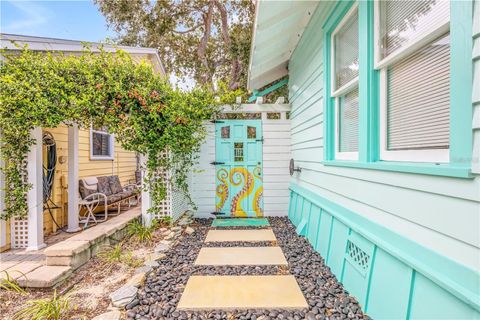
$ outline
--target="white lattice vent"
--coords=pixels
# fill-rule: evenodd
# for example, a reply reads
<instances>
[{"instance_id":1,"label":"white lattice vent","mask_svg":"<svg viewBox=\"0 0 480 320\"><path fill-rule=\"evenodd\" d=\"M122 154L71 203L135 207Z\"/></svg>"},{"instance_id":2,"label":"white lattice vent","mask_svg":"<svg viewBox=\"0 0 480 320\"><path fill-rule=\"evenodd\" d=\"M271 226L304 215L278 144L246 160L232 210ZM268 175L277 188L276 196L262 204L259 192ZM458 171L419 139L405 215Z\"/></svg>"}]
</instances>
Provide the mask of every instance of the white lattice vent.
<instances>
[{"instance_id":1,"label":"white lattice vent","mask_svg":"<svg viewBox=\"0 0 480 320\"><path fill-rule=\"evenodd\" d=\"M347 246L346 259L365 277L370 266L370 257L372 256L365 251L356 243L349 239L347 242Z\"/></svg>"},{"instance_id":2,"label":"white lattice vent","mask_svg":"<svg viewBox=\"0 0 480 320\"><path fill-rule=\"evenodd\" d=\"M12 219L11 224L12 243L11 246L13 248L26 248L28 245L28 220L14 219Z\"/></svg>"}]
</instances>

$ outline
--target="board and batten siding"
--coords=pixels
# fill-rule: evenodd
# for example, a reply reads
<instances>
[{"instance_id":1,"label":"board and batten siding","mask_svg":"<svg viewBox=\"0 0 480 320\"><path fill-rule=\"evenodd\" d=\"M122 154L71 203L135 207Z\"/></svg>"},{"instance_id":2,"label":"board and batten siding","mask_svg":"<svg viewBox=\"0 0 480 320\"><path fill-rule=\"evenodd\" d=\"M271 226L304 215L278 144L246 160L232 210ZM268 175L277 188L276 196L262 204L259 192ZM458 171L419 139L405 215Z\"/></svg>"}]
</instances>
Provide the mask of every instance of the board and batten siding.
<instances>
[{"instance_id":1,"label":"board and batten siding","mask_svg":"<svg viewBox=\"0 0 480 320\"><path fill-rule=\"evenodd\" d=\"M290 120L268 120L264 119L262 122L262 128L264 141L263 146L263 180L264 214L267 216L284 216L288 214L289 193L288 189L289 181L289 173L288 168L290 156ZM206 123L207 135L205 142L202 144L199 156L198 163L191 176L190 191L192 199L197 208L195 212L195 217L211 218L211 213L215 211L215 167L209 163L215 161L215 125L211 123Z\"/></svg>"},{"instance_id":2,"label":"board and batten siding","mask_svg":"<svg viewBox=\"0 0 480 320\"><path fill-rule=\"evenodd\" d=\"M291 178L291 196L289 214L292 221L301 228L315 249L320 252L331 269L350 292L358 298L365 311L374 318L444 317L463 318L478 317L478 290L480 286L478 274L480 259L480 178L466 179L322 165L324 148L323 129L323 95L323 49L322 26L334 6L335 2L320 2L291 58L289 65L289 100L292 106L291 119L292 157L302 170ZM475 136L474 156L478 157L480 149L480 121L479 0L475 1L474 51L474 84L473 103L475 110L473 125ZM362 265L355 254L359 250L369 256L369 263ZM442 266L444 260L456 268L458 275L453 275ZM429 254L418 257L412 256L416 249ZM399 289L394 295L391 290L392 286Z\"/></svg>"}]
</instances>

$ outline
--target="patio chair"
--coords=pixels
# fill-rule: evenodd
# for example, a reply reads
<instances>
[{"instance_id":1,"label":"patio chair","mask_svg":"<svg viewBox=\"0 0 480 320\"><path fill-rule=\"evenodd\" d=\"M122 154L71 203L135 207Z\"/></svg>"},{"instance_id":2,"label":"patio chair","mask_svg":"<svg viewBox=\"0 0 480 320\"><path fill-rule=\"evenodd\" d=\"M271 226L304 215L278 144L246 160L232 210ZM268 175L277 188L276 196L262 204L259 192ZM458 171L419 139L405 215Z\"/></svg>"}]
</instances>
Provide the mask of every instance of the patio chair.
<instances>
[{"instance_id":1,"label":"patio chair","mask_svg":"<svg viewBox=\"0 0 480 320\"><path fill-rule=\"evenodd\" d=\"M121 208L121 204L128 200L128 205L130 208L130 199L137 196L137 184L129 184L124 187L123 188L117 175L113 176L87 177L79 180L79 190L80 198L79 202L80 208L84 207L87 214L85 218L80 221L84 224L85 229L90 221L96 223L106 221L108 217L109 210L112 206L116 206L117 212L111 216L120 214ZM103 213L95 213L95 210L100 206L104 207ZM102 220L97 220L97 215L103 215Z\"/></svg>"}]
</instances>

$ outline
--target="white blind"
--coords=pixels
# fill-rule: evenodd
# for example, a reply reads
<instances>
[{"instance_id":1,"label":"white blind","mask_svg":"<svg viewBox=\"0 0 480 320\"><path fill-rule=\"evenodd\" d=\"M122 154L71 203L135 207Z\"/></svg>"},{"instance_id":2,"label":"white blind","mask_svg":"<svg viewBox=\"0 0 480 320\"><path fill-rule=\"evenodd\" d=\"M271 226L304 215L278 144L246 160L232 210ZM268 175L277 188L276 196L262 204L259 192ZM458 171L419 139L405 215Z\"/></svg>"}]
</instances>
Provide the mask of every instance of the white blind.
<instances>
[{"instance_id":1,"label":"white blind","mask_svg":"<svg viewBox=\"0 0 480 320\"><path fill-rule=\"evenodd\" d=\"M439 149L449 148L450 102L450 39L447 35L420 50L416 53L388 69L387 98L387 150Z\"/></svg>"},{"instance_id":2,"label":"white blind","mask_svg":"<svg viewBox=\"0 0 480 320\"><path fill-rule=\"evenodd\" d=\"M344 96L340 98L339 111L339 152L358 152L358 122L359 124L358 111L359 104L358 97L358 88L348 93Z\"/></svg>"},{"instance_id":3,"label":"white blind","mask_svg":"<svg viewBox=\"0 0 480 320\"><path fill-rule=\"evenodd\" d=\"M440 25L449 20L450 12L450 1L446 0L425 0L419 1L405 0L397 0L393 1L379 1L380 21L380 34L379 41L381 58L385 58L393 52L402 47L424 36Z\"/></svg>"},{"instance_id":4,"label":"white blind","mask_svg":"<svg viewBox=\"0 0 480 320\"><path fill-rule=\"evenodd\" d=\"M336 85L335 88L338 89L358 76L358 11L354 11L356 12L351 16L334 36L335 72Z\"/></svg>"}]
</instances>

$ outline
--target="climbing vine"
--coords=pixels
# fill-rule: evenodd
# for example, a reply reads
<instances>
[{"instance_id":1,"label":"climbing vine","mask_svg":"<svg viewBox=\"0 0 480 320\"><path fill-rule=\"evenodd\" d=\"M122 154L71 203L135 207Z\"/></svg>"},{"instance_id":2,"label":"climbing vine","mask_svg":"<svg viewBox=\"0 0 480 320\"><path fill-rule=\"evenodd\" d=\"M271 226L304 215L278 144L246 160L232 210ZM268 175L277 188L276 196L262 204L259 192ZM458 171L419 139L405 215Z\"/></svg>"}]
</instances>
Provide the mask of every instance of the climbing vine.
<instances>
[{"instance_id":1,"label":"climbing vine","mask_svg":"<svg viewBox=\"0 0 480 320\"><path fill-rule=\"evenodd\" d=\"M127 53L120 50L114 53L102 50L94 52L87 49L79 56L34 52L25 47L20 54L12 55L6 54L0 70L0 150L4 165L2 169L5 177L5 209L0 218L25 217L28 211L26 195L32 186L28 184L26 156L35 142L30 137L30 132L36 127L54 127L76 123L82 128L93 126L106 126L126 150L137 152L147 156L145 186L150 190L153 204L152 211L164 199L167 181L159 178L160 170L170 170L172 183L178 189L188 195L187 175L195 160L194 156L206 134L202 122L211 118L216 111L215 100L212 92L200 89L184 92L172 88L166 80L154 72L148 63L135 63Z\"/></svg>"}]
</instances>

